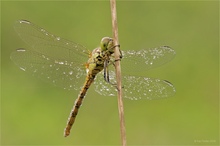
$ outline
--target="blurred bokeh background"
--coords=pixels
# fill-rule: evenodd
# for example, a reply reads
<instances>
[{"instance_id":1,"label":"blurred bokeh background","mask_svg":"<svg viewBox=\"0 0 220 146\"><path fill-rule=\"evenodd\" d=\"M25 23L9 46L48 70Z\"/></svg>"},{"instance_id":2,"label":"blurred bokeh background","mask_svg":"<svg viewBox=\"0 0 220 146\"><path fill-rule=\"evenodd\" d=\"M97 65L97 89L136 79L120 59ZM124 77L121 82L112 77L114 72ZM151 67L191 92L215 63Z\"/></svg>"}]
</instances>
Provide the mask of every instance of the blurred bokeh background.
<instances>
[{"instance_id":1,"label":"blurred bokeh background","mask_svg":"<svg viewBox=\"0 0 220 146\"><path fill-rule=\"evenodd\" d=\"M169 63L145 73L146 76L168 80L174 84L177 90L175 96L162 100L140 100L136 101L124 100L127 141L128 145L219 145L219 139L219 61L219 1L213 1L165 1L118 1L117 6L119 34L119 41L123 50L149 48L165 45L171 46L177 53L176 57ZM78 94L76 91L68 91L44 82L19 69L10 59L10 54L18 47L28 47L18 36L14 30L13 25L16 20L23 19L28 20L57 35L72 41L82 44L91 50L99 45L100 39L104 36L112 36L111 18L109 1L27 1L1 1L1 145L120 145L119 121L116 97L103 97L95 92L93 87L89 90L69 137L63 138L63 132L69 113Z\"/></svg>"}]
</instances>

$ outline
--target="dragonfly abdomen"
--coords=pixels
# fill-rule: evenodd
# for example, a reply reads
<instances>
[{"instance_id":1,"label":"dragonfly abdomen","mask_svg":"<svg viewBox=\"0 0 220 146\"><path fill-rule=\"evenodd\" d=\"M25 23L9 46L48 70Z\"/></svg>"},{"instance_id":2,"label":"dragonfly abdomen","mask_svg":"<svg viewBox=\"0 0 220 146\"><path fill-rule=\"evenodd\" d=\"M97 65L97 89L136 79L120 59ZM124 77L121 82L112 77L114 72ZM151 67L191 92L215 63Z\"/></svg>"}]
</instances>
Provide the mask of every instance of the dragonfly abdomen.
<instances>
[{"instance_id":1,"label":"dragonfly abdomen","mask_svg":"<svg viewBox=\"0 0 220 146\"><path fill-rule=\"evenodd\" d=\"M85 82L83 87L82 90L81 90L79 95L75 102L73 109L72 109L67 122L67 125L64 132L64 136L67 137L70 133L70 129L71 131L72 125L73 125L79 109L82 104L84 98L87 92L87 91L94 80L95 76L91 75L88 75Z\"/></svg>"}]
</instances>

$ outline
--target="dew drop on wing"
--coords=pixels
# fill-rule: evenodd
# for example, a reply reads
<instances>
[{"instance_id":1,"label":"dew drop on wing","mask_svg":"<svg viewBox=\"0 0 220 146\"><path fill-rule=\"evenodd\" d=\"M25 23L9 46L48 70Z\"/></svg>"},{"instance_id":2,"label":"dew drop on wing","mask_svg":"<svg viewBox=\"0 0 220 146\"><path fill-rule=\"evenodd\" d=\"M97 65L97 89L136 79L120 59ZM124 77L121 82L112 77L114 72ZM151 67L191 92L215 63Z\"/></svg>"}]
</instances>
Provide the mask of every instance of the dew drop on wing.
<instances>
[{"instance_id":1,"label":"dew drop on wing","mask_svg":"<svg viewBox=\"0 0 220 146\"><path fill-rule=\"evenodd\" d=\"M19 20L19 23L25 23L30 24L30 22L25 20Z\"/></svg>"},{"instance_id":2,"label":"dew drop on wing","mask_svg":"<svg viewBox=\"0 0 220 146\"><path fill-rule=\"evenodd\" d=\"M26 71L26 69L21 67L20 68L21 70Z\"/></svg>"},{"instance_id":3,"label":"dew drop on wing","mask_svg":"<svg viewBox=\"0 0 220 146\"><path fill-rule=\"evenodd\" d=\"M27 49L20 48L15 50L18 52L25 52L26 50Z\"/></svg>"},{"instance_id":4,"label":"dew drop on wing","mask_svg":"<svg viewBox=\"0 0 220 146\"><path fill-rule=\"evenodd\" d=\"M72 75L73 73L73 71L70 71L69 74Z\"/></svg>"}]
</instances>

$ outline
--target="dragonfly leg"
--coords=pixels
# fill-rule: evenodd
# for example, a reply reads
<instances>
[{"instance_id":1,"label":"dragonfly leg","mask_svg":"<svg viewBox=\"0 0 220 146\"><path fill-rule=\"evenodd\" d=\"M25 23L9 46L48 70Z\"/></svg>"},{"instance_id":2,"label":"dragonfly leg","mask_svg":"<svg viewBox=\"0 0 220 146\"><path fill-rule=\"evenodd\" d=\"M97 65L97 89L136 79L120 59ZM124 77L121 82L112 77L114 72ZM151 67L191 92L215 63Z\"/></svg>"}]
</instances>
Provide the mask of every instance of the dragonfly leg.
<instances>
[{"instance_id":1,"label":"dragonfly leg","mask_svg":"<svg viewBox=\"0 0 220 146\"><path fill-rule=\"evenodd\" d=\"M119 48L120 58L119 59L111 60L110 58L106 58L104 62L104 80L108 83L112 85L118 90L117 85L116 83L112 83L109 78L109 71L108 67L111 65L113 65L115 68L115 62L117 61L121 61L122 57L122 53L120 49L121 48ZM120 45L116 45L111 48L109 49L112 50L116 47L119 47L120 47Z\"/></svg>"},{"instance_id":2,"label":"dragonfly leg","mask_svg":"<svg viewBox=\"0 0 220 146\"><path fill-rule=\"evenodd\" d=\"M115 66L114 62L113 61L105 60L104 65L104 80L108 83L112 85L118 90L117 85L116 83L112 83L109 78L109 73L108 66L113 64Z\"/></svg>"},{"instance_id":3,"label":"dragonfly leg","mask_svg":"<svg viewBox=\"0 0 220 146\"><path fill-rule=\"evenodd\" d=\"M109 60L105 60L104 63L104 80L109 83L111 84L109 78L109 69L108 71Z\"/></svg>"},{"instance_id":4,"label":"dragonfly leg","mask_svg":"<svg viewBox=\"0 0 220 146\"><path fill-rule=\"evenodd\" d=\"M120 47L120 45L118 45L119 48L120 58L115 60L116 61L121 61L121 60L123 57Z\"/></svg>"},{"instance_id":5,"label":"dragonfly leg","mask_svg":"<svg viewBox=\"0 0 220 146\"><path fill-rule=\"evenodd\" d=\"M113 50L115 47L119 47L120 58L115 60L115 61L119 61L123 58L122 53L120 48L120 44L116 45L115 45L109 50Z\"/></svg>"}]
</instances>

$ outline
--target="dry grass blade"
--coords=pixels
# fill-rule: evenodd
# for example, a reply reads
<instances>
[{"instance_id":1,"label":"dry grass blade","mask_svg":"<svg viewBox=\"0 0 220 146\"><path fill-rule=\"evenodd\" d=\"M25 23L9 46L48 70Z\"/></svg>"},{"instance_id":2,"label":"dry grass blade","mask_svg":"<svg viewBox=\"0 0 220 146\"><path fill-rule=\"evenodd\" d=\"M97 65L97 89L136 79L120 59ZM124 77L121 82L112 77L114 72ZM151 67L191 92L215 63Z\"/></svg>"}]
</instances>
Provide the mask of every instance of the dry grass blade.
<instances>
[{"instance_id":1,"label":"dry grass blade","mask_svg":"<svg viewBox=\"0 0 220 146\"><path fill-rule=\"evenodd\" d=\"M114 42L116 46L115 49L115 57L116 63L115 61L116 75L117 82L118 96L118 106L120 122L120 127L121 135L122 145L125 146L126 146L126 131L125 127L124 112L124 108L122 99L121 82L121 74L120 59L120 55L119 46L116 45L119 45L118 36L117 18L116 7L116 1L114 0L110 0L111 9L112 21L112 27Z\"/></svg>"}]
</instances>

